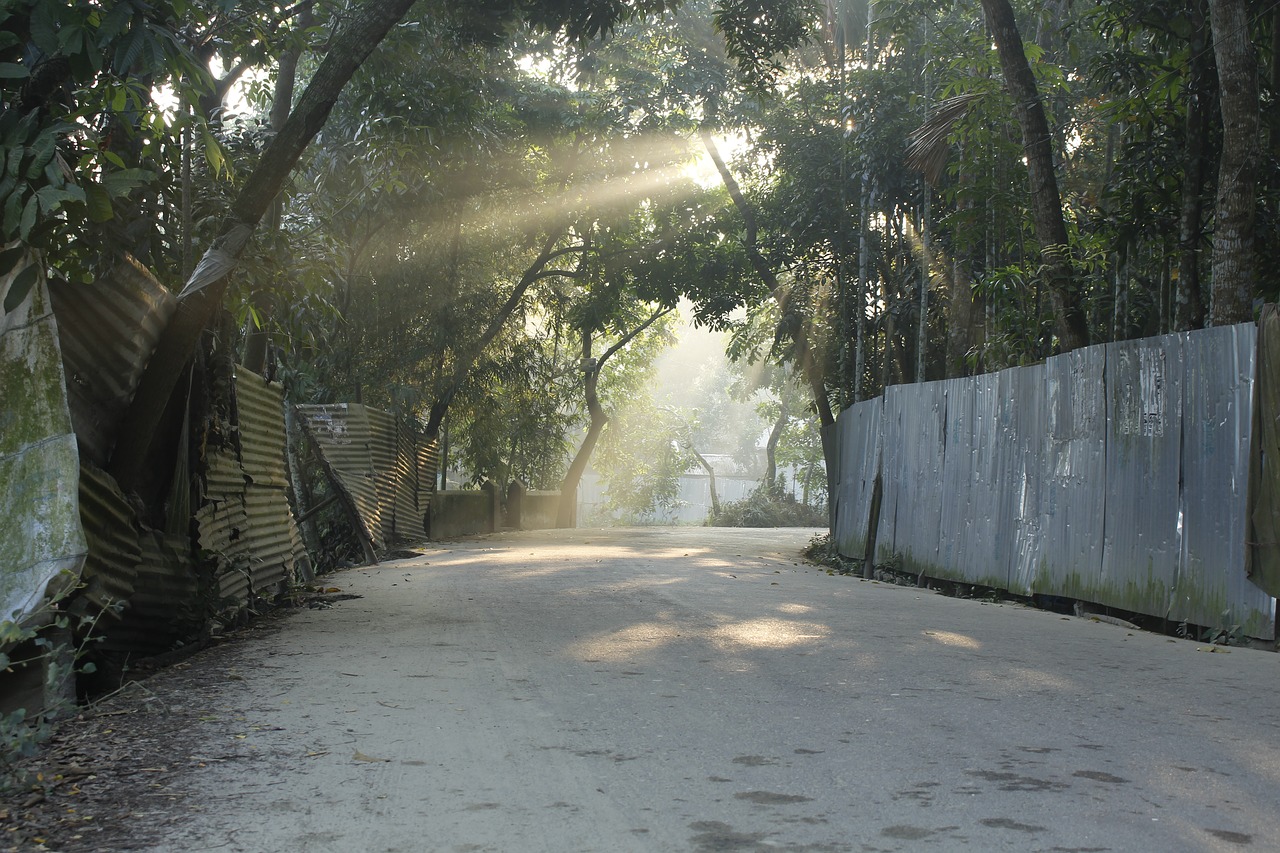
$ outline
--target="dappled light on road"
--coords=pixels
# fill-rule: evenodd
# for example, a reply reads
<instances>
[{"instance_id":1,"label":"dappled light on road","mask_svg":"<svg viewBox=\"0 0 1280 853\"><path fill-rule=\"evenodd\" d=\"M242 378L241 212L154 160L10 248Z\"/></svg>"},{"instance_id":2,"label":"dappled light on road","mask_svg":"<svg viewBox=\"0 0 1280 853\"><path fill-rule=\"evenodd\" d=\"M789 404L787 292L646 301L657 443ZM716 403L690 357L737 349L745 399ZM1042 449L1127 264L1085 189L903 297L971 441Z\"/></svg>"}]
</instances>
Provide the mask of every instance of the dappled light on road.
<instances>
[{"instance_id":1,"label":"dappled light on road","mask_svg":"<svg viewBox=\"0 0 1280 853\"><path fill-rule=\"evenodd\" d=\"M978 650L982 647L981 642L966 635L947 631L927 630L922 633L942 645Z\"/></svg>"},{"instance_id":2,"label":"dappled light on road","mask_svg":"<svg viewBox=\"0 0 1280 853\"><path fill-rule=\"evenodd\" d=\"M780 649L819 642L831 634L829 627L822 624L765 617L761 618L723 622L710 626L671 621L638 623L619 630L597 635L569 646L567 651L570 656L588 660L617 661L633 660L642 655L656 652L675 641L699 641L707 643L724 652L740 651L743 647L758 649Z\"/></svg>"},{"instance_id":3,"label":"dappled light on road","mask_svg":"<svg viewBox=\"0 0 1280 853\"><path fill-rule=\"evenodd\" d=\"M809 622L800 622L769 618L760 618L725 624L710 631L712 641L723 647L747 646L757 648L783 648L810 643L815 643L831 633L826 626Z\"/></svg>"}]
</instances>

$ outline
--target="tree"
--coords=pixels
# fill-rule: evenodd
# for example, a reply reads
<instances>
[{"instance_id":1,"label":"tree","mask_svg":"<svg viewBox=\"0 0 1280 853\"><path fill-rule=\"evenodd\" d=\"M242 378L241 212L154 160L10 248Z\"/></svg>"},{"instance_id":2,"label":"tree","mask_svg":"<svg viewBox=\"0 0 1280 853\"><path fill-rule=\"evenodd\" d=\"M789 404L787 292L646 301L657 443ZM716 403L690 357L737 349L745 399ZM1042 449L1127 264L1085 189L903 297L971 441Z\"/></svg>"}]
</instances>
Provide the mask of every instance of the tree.
<instances>
[{"instance_id":1,"label":"tree","mask_svg":"<svg viewBox=\"0 0 1280 853\"><path fill-rule=\"evenodd\" d=\"M1213 326L1248 321L1253 317L1252 297L1256 282L1255 238L1254 231L1257 172L1260 159L1257 78L1258 66L1251 37L1249 5L1245 0L1209 0L1214 50L1218 68L1223 138L1215 212L1212 270L1212 305L1210 317Z\"/></svg>"},{"instance_id":2,"label":"tree","mask_svg":"<svg viewBox=\"0 0 1280 853\"><path fill-rule=\"evenodd\" d=\"M1015 102L1016 111L1022 130L1036 234L1040 244L1045 278L1052 302L1060 345L1065 352L1088 344L1089 335L1072 266L1069 242L1054 165L1053 139L1034 77L1029 66L1013 12L1007 0L981 0L1000 59L1006 83Z\"/></svg>"}]
</instances>

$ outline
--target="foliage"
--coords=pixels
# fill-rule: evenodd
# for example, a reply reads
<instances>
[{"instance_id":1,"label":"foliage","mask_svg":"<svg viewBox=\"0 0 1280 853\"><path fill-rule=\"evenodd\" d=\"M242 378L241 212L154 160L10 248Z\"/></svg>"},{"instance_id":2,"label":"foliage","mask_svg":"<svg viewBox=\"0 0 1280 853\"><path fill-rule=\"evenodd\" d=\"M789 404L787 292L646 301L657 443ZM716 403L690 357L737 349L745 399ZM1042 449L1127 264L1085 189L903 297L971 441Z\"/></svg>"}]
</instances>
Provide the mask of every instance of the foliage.
<instances>
[{"instance_id":1,"label":"foliage","mask_svg":"<svg viewBox=\"0 0 1280 853\"><path fill-rule=\"evenodd\" d=\"M724 527L825 527L829 523L825 508L806 505L795 498L765 484L755 490L743 500L724 504L720 513L708 520L708 525Z\"/></svg>"},{"instance_id":2,"label":"foliage","mask_svg":"<svg viewBox=\"0 0 1280 853\"><path fill-rule=\"evenodd\" d=\"M46 629L28 627L8 620L0 621L0 647L9 651L0 655L0 672L10 673L29 668L43 670L46 687L44 707L34 714L24 707L0 715L0 793L23 787L29 783L19 770L18 760L32 755L53 732L55 720L66 715L74 706L73 697L49 693L48 686L74 683L75 674L91 675L95 670L95 664L83 658L98 638L93 634L98 621L108 611L118 612L122 605L114 604L106 610L72 616L64 612L53 614ZM16 651L21 657L17 660L10 656Z\"/></svg>"}]
</instances>

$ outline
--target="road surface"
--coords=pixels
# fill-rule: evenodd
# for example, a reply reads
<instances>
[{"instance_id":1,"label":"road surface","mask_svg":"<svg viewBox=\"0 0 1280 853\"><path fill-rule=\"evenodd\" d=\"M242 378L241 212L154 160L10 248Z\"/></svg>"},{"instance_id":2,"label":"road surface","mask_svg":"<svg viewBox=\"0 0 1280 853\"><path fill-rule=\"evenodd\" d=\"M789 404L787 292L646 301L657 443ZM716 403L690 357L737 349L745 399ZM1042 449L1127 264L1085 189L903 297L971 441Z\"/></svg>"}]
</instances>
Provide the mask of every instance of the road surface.
<instances>
[{"instance_id":1,"label":"road surface","mask_svg":"<svg viewBox=\"0 0 1280 853\"><path fill-rule=\"evenodd\" d=\"M923 590L830 575L798 557L813 531L683 529L522 532L430 547L422 557L338 573L325 582L359 597L285 619L279 632L246 642L209 677L227 679L220 702L234 725L201 746L184 781L191 821L160 849L318 853L452 851L1182 851L1274 849L1280 803L1279 656L1251 649L1222 649L1018 606L952 599Z\"/></svg>"}]
</instances>

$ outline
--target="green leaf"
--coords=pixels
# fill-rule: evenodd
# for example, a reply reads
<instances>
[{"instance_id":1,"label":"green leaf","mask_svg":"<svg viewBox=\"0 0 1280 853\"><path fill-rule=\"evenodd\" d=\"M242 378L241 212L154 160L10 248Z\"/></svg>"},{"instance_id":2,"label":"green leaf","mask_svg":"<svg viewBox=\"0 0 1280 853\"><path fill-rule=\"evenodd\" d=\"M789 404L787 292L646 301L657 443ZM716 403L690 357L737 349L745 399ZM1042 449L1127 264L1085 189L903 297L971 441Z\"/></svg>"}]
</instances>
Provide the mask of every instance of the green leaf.
<instances>
[{"instance_id":1,"label":"green leaf","mask_svg":"<svg viewBox=\"0 0 1280 853\"><path fill-rule=\"evenodd\" d=\"M118 3L104 16L97 30L98 44L104 48L121 33L130 20L133 10L130 3Z\"/></svg>"},{"instance_id":2,"label":"green leaf","mask_svg":"<svg viewBox=\"0 0 1280 853\"><path fill-rule=\"evenodd\" d=\"M25 193L14 192L8 196L5 202L1 236L7 240L12 239L17 233L22 212Z\"/></svg>"},{"instance_id":3,"label":"green leaf","mask_svg":"<svg viewBox=\"0 0 1280 853\"><path fill-rule=\"evenodd\" d=\"M92 662L87 662L81 666L80 671L83 674L92 674L96 672L96 664Z\"/></svg>"},{"instance_id":4,"label":"green leaf","mask_svg":"<svg viewBox=\"0 0 1280 853\"><path fill-rule=\"evenodd\" d=\"M30 264L16 275L5 298L3 308L6 314L15 310L26 298L36 283L38 276L38 268L36 264Z\"/></svg>"},{"instance_id":5,"label":"green leaf","mask_svg":"<svg viewBox=\"0 0 1280 853\"><path fill-rule=\"evenodd\" d=\"M32 158L24 174L28 180L33 180L39 177L47 165L51 162L56 151L56 145L54 137L50 134L42 134L35 142L31 150Z\"/></svg>"},{"instance_id":6,"label":"green leaf","mask_svg":"<svg viewBox=\"0 0 1280 853\"><path fill-rule=\"evenodd\" d=\"M0 62L0 79L24 79L30 76L29 71L25 66L17 63L7 62Z\"/></svg>"},{"instance_id":7,"label":"green leaf","mask_svg":"<svg viewBox=\"0 0 1280 853\"><path fill-rule=\"evenodd\" d=\"M103 175L101 183L113 198L125 195L134 189L155 179L156 174L148 170L137 168L128 168L117 171L107 173Z\"/></svg>"},{"instance_id":8,"label":"green leaf","mask_svg":"<svg viewBox=\"0 0 1280 853\"><path fill-rule=\"evenodd\" d=\"M4 50L22 43L15 33L5 30L0 32L0 50Z\"/></svg>"},{"instance_id":9,"label":"green leaf","mask_svg":"<svg viewBox=\"0 0 1280 853\"><path fill-rule=\"evenodd\" d=\"M24 260L27 252L26 248L22 246L15 246L0 252L0 276L8 275L14 269Z\"/></svg>"},{"instance_id":10,"label":"green leaf","mask_svg":"<svg viewBox=\"0 0 1280 853\"><path fill-rule=\"evenodd\" d=\"M31 230L35 225L39 209L39 199L33 194L28 200L22 214L19 226L19 239L25 242L29 237Z\"/></svg>"},{"instance_id":11,"label":"green leaf","mask_svg":"<svg viewBox=\"0 0 1280 853\"><path fill-rule=\"evenodd\" d=\"M54 7L59 4L51 3L35 3L31 14L29 28L31 39L43 53L53 55L60 52L60 47L57 26L53 16Z\"/></svg>"},{"instance_id":12,"label":"green leaf","mask_svg":"<svg viewBox=\"0 0 1280 853\"><path fill-rule=\"evenodd\" d=\"M100 185L96 183L90 183L85 185L84 189L89 218L95 223L104 223L110 221L114 215L110 194Z\"/></svg>"}]
</instances>

